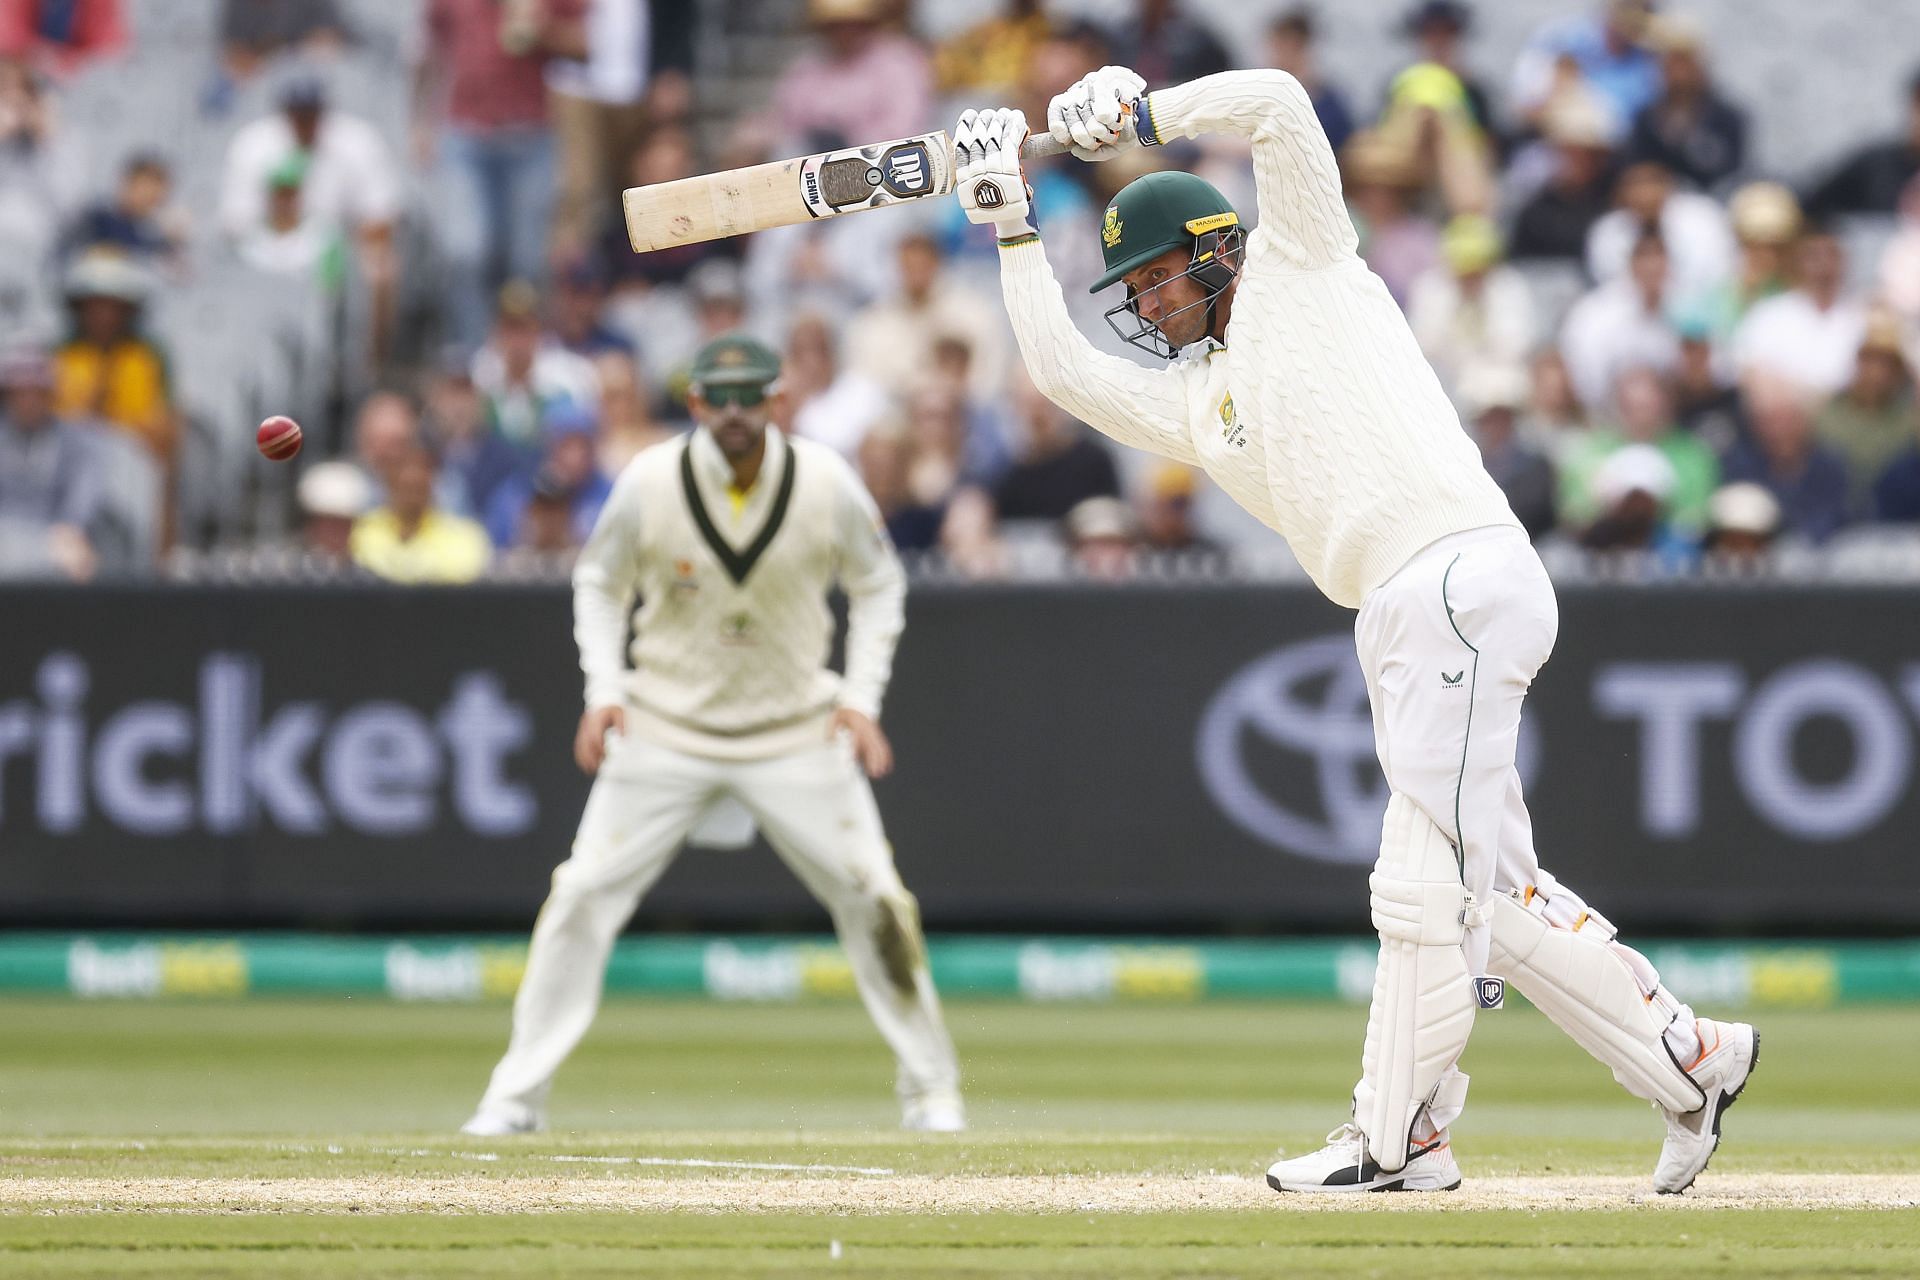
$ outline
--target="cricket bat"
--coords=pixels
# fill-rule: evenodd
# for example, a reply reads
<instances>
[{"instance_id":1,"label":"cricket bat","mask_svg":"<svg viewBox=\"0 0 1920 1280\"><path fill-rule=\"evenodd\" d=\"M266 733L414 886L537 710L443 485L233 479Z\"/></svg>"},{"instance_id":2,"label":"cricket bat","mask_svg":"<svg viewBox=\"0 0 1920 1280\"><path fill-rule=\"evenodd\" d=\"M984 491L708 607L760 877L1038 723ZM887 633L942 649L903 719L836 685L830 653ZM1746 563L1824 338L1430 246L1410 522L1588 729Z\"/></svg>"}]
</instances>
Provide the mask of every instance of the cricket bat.
<instances>
[{"instance_id":1,"label":"cricket bat","mask_svg":"<svg viewBox=\"0 0 1920 1280\"><path fill-rule=\"evenodd\" d=\"M956 168L953 144L945 130L627 190L622 198L631 246L638 254L949 194L953 190ZM1020 150L1024 158L1051 156L1067 149L1050 134L1032 134Z\"/></svg>"}]
</instances>

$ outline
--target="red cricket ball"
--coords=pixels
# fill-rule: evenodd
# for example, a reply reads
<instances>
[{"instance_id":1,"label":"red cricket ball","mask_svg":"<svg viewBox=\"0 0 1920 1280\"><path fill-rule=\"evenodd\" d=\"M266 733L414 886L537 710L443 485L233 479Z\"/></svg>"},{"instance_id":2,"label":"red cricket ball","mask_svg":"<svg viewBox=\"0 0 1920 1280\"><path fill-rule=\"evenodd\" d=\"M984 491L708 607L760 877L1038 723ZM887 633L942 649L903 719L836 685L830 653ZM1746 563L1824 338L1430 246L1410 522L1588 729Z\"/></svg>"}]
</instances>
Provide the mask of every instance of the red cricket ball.
<instances>
[{"instance_id":1,"label":"red cricket ball","mask_svg":"<svg viewBox=\"0 0 1920 1280\"><path fill-rule=\"evenodd\" d=\"M260 425L256 434L257 448L262 455L272 461L285 461L297 455L302 447L303 435L301 427L291 418L281 415L267 417Z\"/></svg>"}]
</instances>

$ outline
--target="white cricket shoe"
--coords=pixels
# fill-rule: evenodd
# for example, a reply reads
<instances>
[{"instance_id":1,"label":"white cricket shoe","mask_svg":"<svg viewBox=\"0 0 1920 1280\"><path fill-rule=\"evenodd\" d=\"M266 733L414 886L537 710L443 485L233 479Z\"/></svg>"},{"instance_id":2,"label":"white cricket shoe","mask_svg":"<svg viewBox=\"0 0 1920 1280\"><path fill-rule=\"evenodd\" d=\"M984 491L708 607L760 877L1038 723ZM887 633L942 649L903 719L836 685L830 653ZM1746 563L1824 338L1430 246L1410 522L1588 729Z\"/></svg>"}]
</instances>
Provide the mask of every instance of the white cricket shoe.
<instances>
[{"instance_id":1,"label":"white cricket shoe","mask_svg":"<svg viewBox=\"0 0 1920 1280\"><path fill-rule=\"evenodd\" d=\"M1738 1099L1758 1061L1759 1036L1751 1024L1714 1021L1699 1018L1697 1028L1702 1046L1700 1056L1686 1070L1707 1096L1704 1106L1683 1114L1660 1108L1665 1118L1667 1133L1653 1179L1654 1190L1661 1194L1678 1194L1688 1189L1706 1166L1720 1140L1721 1114Z\"/></svg>"},{"instance_id":2,"label":"white cricket shoe","mask_svg":"<svg viewBox=\"0 0 1920 1280\"><path fill-rule=\"evenodd\" d=\"M910 1132L953 1133L965 1132L966 1127L964 1106L957 1090L946 1089L933 1091L903 1100L902 1129Z\"/></svg>"},{"instance_id":3,"label":"white cricket shoe","mask_svg":"<svg viewBox=\"0 0 1920 1280\"><path fill-rule=\"evenodd\" d=\"M527 1108L490 1108L483 1106L460 1129L461 1134L472 1137L491 1138L530 1134L544 1131L546 1127L544 1117Z\"/></svg>"},{"instance_id":4,"label":"white cricket shoe","mask_svg":"<svg viewBox=\"0 0 1920 1280\"><path fill-rule=\"evenodd\" d=\"M1350 1121L1327 1135L1327 1145L1315 1153L1277 1162L1267 1172L1267 1183L1278 1192L1330 1192L1451 1191L1461 1186L1461 1173L1451 1154L1449 1138L1445 1131L1426 1142L1412 1147L1406 1166L1394 1173L1384 1173L1366 1152L1364 1134Z\"/></svg>"}]
</instances>

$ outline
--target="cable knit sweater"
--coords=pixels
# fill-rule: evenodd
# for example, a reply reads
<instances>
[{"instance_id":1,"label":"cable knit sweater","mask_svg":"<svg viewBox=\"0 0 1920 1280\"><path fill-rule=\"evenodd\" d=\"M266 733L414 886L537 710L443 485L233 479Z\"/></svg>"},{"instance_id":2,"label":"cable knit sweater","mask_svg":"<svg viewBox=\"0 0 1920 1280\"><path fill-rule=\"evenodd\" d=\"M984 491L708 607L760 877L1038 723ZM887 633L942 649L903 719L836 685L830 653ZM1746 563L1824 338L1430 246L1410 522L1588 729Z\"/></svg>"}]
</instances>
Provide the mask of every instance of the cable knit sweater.
<instances>
[{"instance_id":1,"label":"cable knit sweater","mask_svg":"<svg viewBox=\"0 0 1920 1280\"><path fill-rule=\"evenodd\" d=\"M1323 593L1350 609L1424 546L1455 532L1517 522L1384 284L1359 259L1334 157L1299 81L1278 69L1223 73L1150 94L1147 114L1160 140L1224 131L1251 138L1261 219L1249 239L1223 348L1192 349L1167 370L1153 371L1095 349L1074 326L1041 244L1033 239L1001 250L1003 291L1016 335L1034 382L1050 399L1120 442L1201 467L1231 496L1284 537Z\"/></svg>"}]
</instances>

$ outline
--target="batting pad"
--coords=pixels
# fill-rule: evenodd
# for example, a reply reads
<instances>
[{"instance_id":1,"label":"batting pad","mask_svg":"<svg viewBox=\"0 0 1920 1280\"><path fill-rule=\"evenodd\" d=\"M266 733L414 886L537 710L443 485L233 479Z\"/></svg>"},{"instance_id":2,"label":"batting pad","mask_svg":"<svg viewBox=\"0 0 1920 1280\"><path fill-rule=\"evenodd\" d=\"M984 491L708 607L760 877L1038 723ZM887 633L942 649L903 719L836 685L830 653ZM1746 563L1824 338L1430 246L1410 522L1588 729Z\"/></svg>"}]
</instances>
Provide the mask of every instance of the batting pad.
<instances>
[{"instance_id":1,"label":"batting pad","mask_svg":"<svg viewBox=\"0 0 1920 1280\"><path fill-rule=\"evenodd\" d=\"M1355 1092L1355 1119L1366 1136L1370 1155L1383 1171L1395 1172L1406 1165L1411 1128L1444 1081L1448 1083L1445 1114L1430 1117L1442 1129L1464 1102L1465 1077L1452 1069L1468 1041L1476 1007L1462 946L1468 900L1451 843L1429 817L1410 800L1395 793L1389 801L1383 826L1381 851L1370 881L1372 917L1381 941L1363 1056L1361 1081Z\"/></svg>"},{"instance_id":2,"label":"batting pad","mask_svg":"<svg viewBox=\"0 0 1920 1280\"><path fill-rule=\"evenodd\" d=\"M1610 1068L1619 1083L1636 1096L1683 1114L1704 1105L1704 1093L1673 1057L1664 1035L1678 1008L1658 986L1649 992L1613 944L1614 928L1565 890L1557 890L1550 906L1548 897L1528 888L1494 900L1490 967L1495 974L1506 978L1586 1051Z\"/></svg>"}]
</instances>

